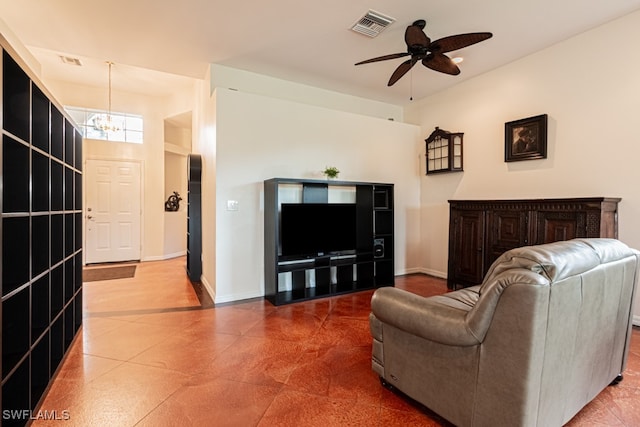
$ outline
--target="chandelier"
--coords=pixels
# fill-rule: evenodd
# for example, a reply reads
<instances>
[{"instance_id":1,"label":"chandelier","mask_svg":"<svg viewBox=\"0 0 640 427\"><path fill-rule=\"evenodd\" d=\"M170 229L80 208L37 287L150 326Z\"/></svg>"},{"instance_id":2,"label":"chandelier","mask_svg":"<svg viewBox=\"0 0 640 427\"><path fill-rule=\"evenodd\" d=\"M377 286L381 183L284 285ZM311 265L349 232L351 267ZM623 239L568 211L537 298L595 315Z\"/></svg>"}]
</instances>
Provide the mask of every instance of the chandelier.
<instances>
[{"instance_id":1,"label":"chandelier","mask_svg":"<svg viewBox=\"0 0 640 427\"><path fill-rule=\"evenodd\" d=\"M107 114L98 114L94 119L94 127L98 130L105 132L116 132L120 130L120 126L112 120L111 110L112 102L111 72L113 62L109 61L107 63L109 68L108 77L108 109Z\"/></svg>"}]
</instances>

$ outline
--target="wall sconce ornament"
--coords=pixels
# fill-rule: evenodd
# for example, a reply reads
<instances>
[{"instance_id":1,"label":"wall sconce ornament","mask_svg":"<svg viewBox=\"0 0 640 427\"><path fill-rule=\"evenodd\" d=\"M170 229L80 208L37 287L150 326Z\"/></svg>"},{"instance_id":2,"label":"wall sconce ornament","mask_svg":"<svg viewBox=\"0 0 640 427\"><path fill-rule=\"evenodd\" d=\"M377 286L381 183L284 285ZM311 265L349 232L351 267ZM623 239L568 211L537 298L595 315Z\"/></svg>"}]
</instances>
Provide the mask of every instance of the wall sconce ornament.
<instances>
[{"instance_id":1,"label":"wall sconce ornament","mask_svg":"<svg viewBox=\"0 0 640 427\"><path fill-rule=\"evenodd\" d=\"M178 211L180 206L180 202L182 199L177 191L174 191L172 195L170 195L165 203L165 211L169 212L173 212Z\"/></svg>"},{"instance_id":2,"label":"wall sconce ornament","mask_svg":"<svg viewBox=\"0 0 640 427\"><path fill-rule=\"evenodd\" d=\"M435 129L426 140L426 175L445 172L459 172L463 171L463 133L454 133L446 131L436 127Z\"/></svg>"}]
</instances>

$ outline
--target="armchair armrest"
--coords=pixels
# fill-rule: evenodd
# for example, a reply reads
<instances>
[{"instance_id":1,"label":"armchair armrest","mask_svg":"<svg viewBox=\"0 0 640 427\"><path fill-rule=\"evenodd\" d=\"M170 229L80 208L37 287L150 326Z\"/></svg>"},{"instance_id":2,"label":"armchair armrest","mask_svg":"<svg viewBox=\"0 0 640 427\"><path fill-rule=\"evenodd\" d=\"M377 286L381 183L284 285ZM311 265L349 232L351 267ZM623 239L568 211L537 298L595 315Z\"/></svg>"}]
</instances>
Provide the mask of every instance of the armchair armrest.
<instances>
[{"instance_id":1,"label":"armchair armrest","mask_svg":"<svg viewBox=\"0 0 640 427\"><path fill-rule=\"evenodd\" d=\"M480 340L476 337L468 327L465 319L468 311L472 308L477 297L477 293L473 290L460 290L451 294L457 294L458 298L452 298L445 295L425 298L396 288L387 287L378 289L373 295L371 305L373 315L381 321L406 332L441 344L457 346L471 346L479 344Z\"/></svg>"}]
</instances>

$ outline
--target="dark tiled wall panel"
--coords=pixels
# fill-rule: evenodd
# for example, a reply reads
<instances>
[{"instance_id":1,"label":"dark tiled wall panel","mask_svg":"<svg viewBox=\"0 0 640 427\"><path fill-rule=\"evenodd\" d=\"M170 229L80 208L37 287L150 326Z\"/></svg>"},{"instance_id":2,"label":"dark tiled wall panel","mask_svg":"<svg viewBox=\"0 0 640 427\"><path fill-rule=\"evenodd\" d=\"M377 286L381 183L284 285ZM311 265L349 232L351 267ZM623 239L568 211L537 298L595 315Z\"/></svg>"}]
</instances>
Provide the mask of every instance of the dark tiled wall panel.
<instances>
[{"instance_id":1,"label":"dark tiled wall panel","mask_svg":"<svg viewBox=\"0 0 640 427\"><path fill-rule=\"evenodd\" d=\"M2 241L2 282L1 293L2 315L2 413L17 413L35 409L82 323L82 137L70 120L39 86L11 55L3 47L1 75L2 108L1 167L2 214L0 233ZM28 418L2 419L2 426L26 425Z\"/></svg>"}]
</instances>

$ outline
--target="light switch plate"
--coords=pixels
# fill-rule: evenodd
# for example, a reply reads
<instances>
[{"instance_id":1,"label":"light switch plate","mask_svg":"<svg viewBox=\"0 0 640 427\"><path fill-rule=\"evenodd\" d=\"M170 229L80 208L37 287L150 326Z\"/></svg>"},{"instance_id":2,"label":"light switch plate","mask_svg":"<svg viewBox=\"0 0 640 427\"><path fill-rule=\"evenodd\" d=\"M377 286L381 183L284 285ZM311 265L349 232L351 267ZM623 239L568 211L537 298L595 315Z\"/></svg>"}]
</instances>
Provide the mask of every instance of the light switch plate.
<instances>
[{"instance_id":1,"label":"light switch plate","mask_svg":"<svg viewBox=\"0 0 640 427\"><path fill-rule=\"evenodd\" d=\"M239 206L239 202L235 200L228 200L227 203L227 210L230 211L237 211Z\"/></svg>"}]
</instances>

